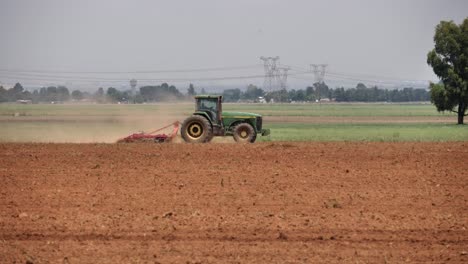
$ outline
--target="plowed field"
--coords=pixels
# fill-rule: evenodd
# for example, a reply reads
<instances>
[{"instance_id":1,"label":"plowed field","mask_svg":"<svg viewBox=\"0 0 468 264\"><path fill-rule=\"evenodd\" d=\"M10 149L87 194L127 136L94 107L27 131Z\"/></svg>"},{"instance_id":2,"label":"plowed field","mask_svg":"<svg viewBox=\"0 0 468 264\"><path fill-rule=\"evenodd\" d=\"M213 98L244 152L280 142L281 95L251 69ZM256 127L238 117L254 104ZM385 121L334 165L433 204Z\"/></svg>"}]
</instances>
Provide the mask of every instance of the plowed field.
<instances>
[{"instance_id":1,"label":"plowed field","mask_svg":"<svg viewBox=\"0 0 468 264\"><path fill-rule=\"evenodd\" d=\"M323 263L338 262L342 263L449 262L468 262L468 146L467 142L441 143L287 143L277 142L247 145L227 144L0 144L0 263L41 263L172 263Z\"/></svg>"}]
</instances>

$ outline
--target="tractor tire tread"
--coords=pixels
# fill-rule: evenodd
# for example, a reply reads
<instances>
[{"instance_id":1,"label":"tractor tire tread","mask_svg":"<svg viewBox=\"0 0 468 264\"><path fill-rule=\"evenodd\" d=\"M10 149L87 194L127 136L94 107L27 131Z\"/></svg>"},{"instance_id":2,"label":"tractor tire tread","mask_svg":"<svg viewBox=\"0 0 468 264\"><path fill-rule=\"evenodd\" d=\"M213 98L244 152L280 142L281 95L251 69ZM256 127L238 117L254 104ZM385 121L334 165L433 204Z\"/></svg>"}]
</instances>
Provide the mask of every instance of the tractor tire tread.
<instances>
[{"instance_id":1,"label":"tractor tire tread","mask_svg":"<svg viewBox=\"0 0 468 264\"><path fill-rule=\"evenodd\" d=\"M188 143L205 143L210 142L213 137L213 133L211 124L205 117L198 115L192 115L184 120L181 127L181 135L184 141ZM188 135L188 125L193 124L191 123L197 122L202 126L203 132L202 134L198 139L194 139Z\"/></svg>"}]
</instances>

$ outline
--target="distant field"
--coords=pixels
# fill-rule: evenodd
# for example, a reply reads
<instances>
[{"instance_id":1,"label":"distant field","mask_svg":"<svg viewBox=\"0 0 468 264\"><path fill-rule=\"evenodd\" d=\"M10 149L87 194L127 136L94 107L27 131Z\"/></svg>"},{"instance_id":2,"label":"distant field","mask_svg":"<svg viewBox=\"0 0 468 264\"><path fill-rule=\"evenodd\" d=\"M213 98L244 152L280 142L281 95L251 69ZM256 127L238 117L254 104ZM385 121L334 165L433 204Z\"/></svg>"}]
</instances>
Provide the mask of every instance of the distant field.
<instances>
[{"instance_id":1,"label":"distant field","mask_svg":"<svg viewBox=\"0 0 468 264\"><path fill-rule=\"evenodd\" d=\"M226 105L225 110L247 111L251 111L260 113L266 116L331 116L342 117L365 116L436 116L453 115L438 113L433 105L427 104L398 104L348 103L334 103L332 104L255 104L248 104Z\"/></svg>"},{"instance_id":2,"label":"distant field","mask_svg":"<svg viewBox=\"0 0 468 264\"><path fill-rule=\"evenodd\" d=\"M162 114L162 113L174 115L186 113L190 113L195 105L187 103L177 103L175 104L141 104L137 105L113 104L91 104L87 105L75 104L59 104L55 105L49 104L33 104L29 105L13 104L0 104L0 116L11 116L17 114L23 116L87 116L104 116L108 117L119 116L148 116Z\"/></svg>"},{"instance_id":3,"label":"distant field","mask_svg":"<svg viewBox=\"0 0 468 264\"><path fill-rule=\"evenodd\" d=\"M457 126L455 114L438 113L432 104L334 104L224 104L224 111L241 111L258 113L265 116L265 127L271 128L272 134L268 137L259 137L259 141L426 141L468 141L468 126ZM119 138L138 131L149 131L177 120L181 121L193 111L193 103L129 105L97 105L50 105L42 104L34 105L0 104L0 142L114 142Z\"/></svg>"},{"instance_id":4,"label":"distant field","mask_svg":"<svg viewBox=\"0 0 468 264\"><path fill-rule=\"evenodd\" d=\"M433 105L429 104L403 104L345 103L323 104L233 104L227 103L223 105L225 111L247 111L259 113L265 116L341 116L345 117L352 116L456 116L452 113L438 113ZM191 113L194 107L193 103L165 103L159 104L122 105L112 104L101 105L97 104L83 105L71 105L61 104L57 105L45 104L24 105L16 104L0 104L0 116L10 116L16 113L28 116L67 116L71 115L88 116L108 116L131 115L154 115L159 114L186 115Z\"/></svg>"},{"instance_id":5,"label":"distant field","mask_svg":"<svg viewBox=\"0 0 468 264\"><path fill-rule=\"evenodd\" d=\"M291 124L272 124L269 126L273 132L270 137L262 138L259 140L266 141L270 140L273 141L382 141L386 142L413 141L468 141L468 126L458 126L454 124L301 124L293 123Z\"/></svg>"}]
</instances>

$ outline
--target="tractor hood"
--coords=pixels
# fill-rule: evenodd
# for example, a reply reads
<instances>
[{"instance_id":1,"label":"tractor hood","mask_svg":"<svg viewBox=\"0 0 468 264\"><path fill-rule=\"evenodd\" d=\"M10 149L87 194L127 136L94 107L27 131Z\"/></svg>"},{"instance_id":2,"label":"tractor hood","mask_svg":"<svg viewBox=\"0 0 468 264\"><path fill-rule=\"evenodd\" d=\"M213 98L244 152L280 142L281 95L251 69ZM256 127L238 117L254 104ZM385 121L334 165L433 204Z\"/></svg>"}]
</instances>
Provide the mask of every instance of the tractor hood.
<instances>
[{"instance_id":1,"label":"tractor hood","mask_svg":"<svg viewBox=\"0 0 468 264\"><path fill-rule=\"evenodd\" d=\"M252 118L261 117L261 115L253 113L243 112L222 112L222 118Z\"/></svg>"}]
</instances>

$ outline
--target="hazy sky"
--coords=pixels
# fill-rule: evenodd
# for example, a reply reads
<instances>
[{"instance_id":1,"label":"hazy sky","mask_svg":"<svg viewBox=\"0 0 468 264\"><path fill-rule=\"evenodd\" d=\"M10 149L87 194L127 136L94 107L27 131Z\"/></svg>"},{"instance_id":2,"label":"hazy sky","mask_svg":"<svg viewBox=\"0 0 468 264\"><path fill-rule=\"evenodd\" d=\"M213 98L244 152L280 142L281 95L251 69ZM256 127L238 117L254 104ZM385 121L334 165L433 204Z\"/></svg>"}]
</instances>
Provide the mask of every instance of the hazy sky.
<instances>
[{"instance_id":1,"label":"hazy sky","mask_svg":"<svg viewBox=\"0 0 468 264\"><path fill-rule=\"evenodd\" d=\"M427 52L433 47L434 27L442 20L453 20L459 24L468 14L468 0L391 0L329 1L205 0L189 1L121 0L0 0L0 71L0 83L9 84L16 79L30 85L67 84L73 86L93 87L113 83L104 80L114 81L115 87L123 87L128 83L127 79L201 78L260 75L264 73L259 56L280 56L281 63L293 67L292 73L308 68L311 63L329 63L329 73L338 75L325 77L328 81L351 86L357 79L376 80L384 77L389 80L435 80L432 70L426 63ZM194 83L209 85L235 84L241 87L247 83L263 84L263 78L199 81ZM246 68L218 71L180 72L126 73L136 71L175 70L230 67L239 66ZM289 78L290 86L300 85L313 75ZM186 86L186 81L174 82L178 86ZM110 74L96 73L109 71L122 72ZM64 81L58 76L68 77L69 81Z\"/></svg>"}]
</instances>

